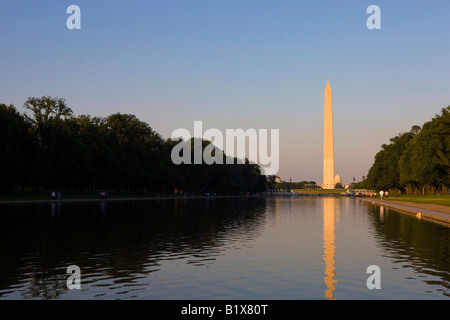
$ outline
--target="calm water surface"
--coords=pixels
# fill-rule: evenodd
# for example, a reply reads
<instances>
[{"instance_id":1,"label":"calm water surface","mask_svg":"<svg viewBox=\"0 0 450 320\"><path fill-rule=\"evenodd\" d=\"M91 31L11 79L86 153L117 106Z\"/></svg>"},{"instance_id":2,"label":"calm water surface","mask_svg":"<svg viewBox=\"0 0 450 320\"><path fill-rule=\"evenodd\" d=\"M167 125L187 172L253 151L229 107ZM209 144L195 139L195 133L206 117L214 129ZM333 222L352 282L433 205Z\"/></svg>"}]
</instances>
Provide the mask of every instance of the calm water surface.
<instances>
[{"instance_id":1,"label":"calm water surface","mask_svg":"<svg viewBox=\"0 0 450 320\"><path fill-rule=\"evenodd\" d=\"M0 299L288 299L450 299L450 228L358 200L322 197L298 197L292 198L156 200L0 205ZM69 276L66 272L69 265L78 265L81 271L81 290L69 290L65 282ZM380 266L381 273L381 290L369 290L366 285L368 277L367 268L372 265Z\"/></svg>"}]
</instances>

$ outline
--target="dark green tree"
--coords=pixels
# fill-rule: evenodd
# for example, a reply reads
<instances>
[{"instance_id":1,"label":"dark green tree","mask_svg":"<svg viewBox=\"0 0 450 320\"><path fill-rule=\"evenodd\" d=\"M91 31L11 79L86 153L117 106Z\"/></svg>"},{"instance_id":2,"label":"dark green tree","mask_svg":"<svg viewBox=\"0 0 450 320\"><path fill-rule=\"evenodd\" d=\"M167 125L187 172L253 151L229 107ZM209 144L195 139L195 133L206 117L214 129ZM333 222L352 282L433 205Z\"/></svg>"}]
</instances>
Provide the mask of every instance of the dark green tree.
<instances>
[{"instance_id":1,"label":"dark green tree","mask_svg":"<svg viewBox=\"0 0 450 320\"><path fill-rule=\"evenodd\" d=\"M364 185L370 188L377 189L399 189L403 187L399 177L399 164L400 158L406 147L406 145L417 133L419 127L413 126L410 132L402 133L395 137L390 139L391 143L382 145L382 150L376 154L374 163L369 171Z\"/></svg>"},{"instance_id":2,"label":"dark green tree","mask_svg":"<svg viewBox=\"0 0 450 320\"><path fill-rule=\"evenodd\" d=\"M44 96L40 98L31 97L25 102L24 107L27 111L24 115L27 120L31 123L34 134L38 141L40 148L42 161L40 165L40 170L36 172L36 178L42 187L49 188L56 188L57 178L61 173L58 169L61 159L61 153L57 158L55 150L59 149L58 144L62 141L65 120L70 118L73 114L72 110L67 106L64 98L53 98L48 96Z\"/></svg>"},{"instance_id":3,"label":"dark green tree","mask_svg":"<svg viewBox=\"0 0 450 320\"><path fill-rule=\"evenodd\" d=\"M442 109L441 115L437 115L430 121L425 123L421 128L418 126L413 126L410 132L400 134L396 137L389 140L392 142L388 145L384 144L381 151L376 154L374 163L369 171L367 179L363 184L365 187L377 189L388 189L395 192L403 192L419 194L424 194L440 192L446 193L450 185L450 107Z\"/></svg>"},{"instance_id":4,"label":"dark green tree","mask_svg":"<svg viewBox=\"0 0 450 320\"><path fill-rule=\"evenodd\" d=\"M424 124L421 131L406 145L406 148L401 157L400 161L399 170L400 182L409 187L409 193L421 188L421 194L434 193L438 190L446 192L447 187L450 183L450 107L442 109L441 115L437 115L430 121Z\"/></svg>"},{"instance_id":5,"label":"dark green tree","mask_svg":"<svg viewBox=\"0 0 450 320\"><path fill-rule=\"evenodd\" d=\"M33 187L33 174L40 162L37 141L31 131L31 125L16 109L13 105L0 104L0 177L0 187L3 193L12 193L15 186L19 185L23 188L28 187Z\"/></svg>"},{"instance_id":6,"label":"dark green tree","mask_svg":"<svg viewBox=\"0 0 450 320\"><path fill-rule=\"evenodd\" d=\"M168 177L162 177L158 174L160 162L162 146L164 141L158 133L154 132L150 126L133 115L116 113L107 117L105 121L106 132L111 135L113 139L112 144L113 155L117 161L117 166L114 170L115 174L115 186L118 192L126 191L128 193L135 193L151 187L161 185L163 179Z\"/></svg>"},{"instance_id":7,"label":"dark green tree","mask_svg":"<svg viewBox=\"0 0 450 320\"><path fill-rule=\"evenodd\" d=\"M118 193L171 193L176 190L192 193L223 193L238 194L264 191L266 187L266 177L261 174L260 167L246 160L242 161L233 160L234 164L225 164L228 157L222 153L217 156L222 157L224 164L173 164L171 155L172 149L179 143L170 139L165 140L146 123L140 120L134 115L117 113L104 118L83 115L76 117L63 99L44 96L40 98L28 98L24 105L25 111L23 115L19 114L13 106L0 105L0 133L1 161L3 173L0 188L2 192L12 192L15 187L20 186L24 189L30 185L32 190L46 192L55 191L80 193L84 192L95 193L101 190L114 190ZM220 151L211 148L211 141L201 140L202 153L207 147L214 157ZM193 160L193 139L187 152Z\"/></svg>"}]
</instances>

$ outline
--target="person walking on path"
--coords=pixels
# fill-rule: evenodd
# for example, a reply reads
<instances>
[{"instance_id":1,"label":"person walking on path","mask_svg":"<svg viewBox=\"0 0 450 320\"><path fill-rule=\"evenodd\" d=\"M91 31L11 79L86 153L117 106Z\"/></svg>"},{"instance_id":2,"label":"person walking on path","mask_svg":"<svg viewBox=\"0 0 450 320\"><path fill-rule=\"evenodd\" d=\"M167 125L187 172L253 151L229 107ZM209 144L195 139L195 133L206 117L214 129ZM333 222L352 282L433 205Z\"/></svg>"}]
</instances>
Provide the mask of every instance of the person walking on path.
<instances>
[{"instance_id":1,"label":"person walking on path","mask_svg":"<svg viewBox=\"0 0 450 320\"><path fill-rule=\"evenodd\" d=\"M380 193L381 202L383 199L384 191L382 190L380 190L379 195Z\"/></svg>"}]
</instances>

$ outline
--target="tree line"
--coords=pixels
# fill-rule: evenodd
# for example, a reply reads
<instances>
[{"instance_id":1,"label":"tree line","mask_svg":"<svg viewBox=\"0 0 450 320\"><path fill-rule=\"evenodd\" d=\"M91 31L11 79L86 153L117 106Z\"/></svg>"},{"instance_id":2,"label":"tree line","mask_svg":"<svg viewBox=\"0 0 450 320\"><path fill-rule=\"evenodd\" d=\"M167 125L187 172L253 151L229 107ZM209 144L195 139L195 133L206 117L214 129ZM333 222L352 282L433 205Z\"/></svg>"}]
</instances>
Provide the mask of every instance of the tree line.
<instances>
[{"instance_id":1,"label":"tree line","mask_svg":"<svg viewBox=\"0 0 450 320\"><path fill-rule=\"evenodd\" d=\"M88 115L75 116L63 98L44 97L38 98L28 98L24 105L25 112L21 113L12 105L0 104L0 192L4 194L16 192L41 193L56 190L67 193L95 193L101 190L111 190L119 194L158 194L189 193L202 194L206 193L233 194L260 192L266 190L266 177L261 174L260 167L247 161L243 164L225 165L208 165L204 163L193 165L175 165L171 160L171 149L180 142L164 138L149 126L134 115L117 113L104 117L95 117ZM203 149L212 142L203 140Z\"/></svg>"},{"instance_id":2,"label":"tree line","mask_svg":"<svg viewBox=\"0 0 450 320\"><path fill-rule=\"evenodd\" d=\"M390 139L391 144L383 144L380 151L375 156L374 163L368 172L367 179L363 182L358 184L357 187L369 188L379 190L389 190L391 194L428 194L447 193L450 186L450 106L442 109L440 114L436 114L434 118L420 126L414 125L409 132L402 133Z\"/></svg>"},{"instance_id":3,"label":"tree line","mask_svg":"<svg viewBox=\"0 0 450 320\"><path fill-rule=\"evenodd\" d=\"M299 182L280 182L272 184L272 189L280 189L284 190L299 189L314 189L317 187L315 181L303 181Z\"/></svg>"}]
</instances>

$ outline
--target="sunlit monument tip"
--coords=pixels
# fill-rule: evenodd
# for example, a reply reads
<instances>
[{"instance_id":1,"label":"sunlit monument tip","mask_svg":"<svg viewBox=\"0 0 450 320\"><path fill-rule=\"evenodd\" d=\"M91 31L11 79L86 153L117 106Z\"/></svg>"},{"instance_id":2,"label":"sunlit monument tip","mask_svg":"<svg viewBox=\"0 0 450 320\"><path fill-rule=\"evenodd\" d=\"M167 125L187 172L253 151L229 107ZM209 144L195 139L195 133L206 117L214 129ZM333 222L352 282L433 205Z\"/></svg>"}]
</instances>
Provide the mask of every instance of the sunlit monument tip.
<instances>
[{"instance_id":1,"label":"sunlit monument tip","mask_svg":"<svg viewBox=\"0 0 450 320\"><path fill-rule=\"evenodd\" d=\"M332 104L332 91L329 82L327 82L324 95L324 143L323 166L323 189L334 189L335 185L334 164L334 157L333 134L333 127Z\"/></svg>"}]
</instances>

